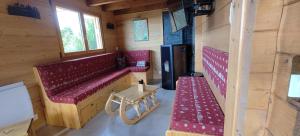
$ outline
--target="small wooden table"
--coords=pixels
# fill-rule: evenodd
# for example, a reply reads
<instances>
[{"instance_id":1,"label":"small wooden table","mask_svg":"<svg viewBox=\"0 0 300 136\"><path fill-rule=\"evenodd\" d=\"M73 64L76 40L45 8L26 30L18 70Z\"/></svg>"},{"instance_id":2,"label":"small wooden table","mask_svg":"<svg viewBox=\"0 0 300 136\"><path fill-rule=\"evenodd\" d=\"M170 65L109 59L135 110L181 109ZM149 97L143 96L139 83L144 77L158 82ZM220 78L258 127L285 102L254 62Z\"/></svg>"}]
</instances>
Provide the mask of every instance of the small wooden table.
<instances>
[{"instance_id":1,"label":"small wooden table","mask_svg":"<svg viewBox=\"0 0 300 136\"><path fill-rule=\"evenodd\" d=\"M138 87L139 86L135 85L131 87L118 93L112 93L109 98L106 104L105 111L106 109L107 114L113 116L116 111L119 110L119 114L121 118L126 124L131 125L136 123L140 120L159 106L159 102L157 101L156 94L158 88L157 86L153 86L145 85L144 90L143 92L138 91ZM127 109L128 110L130 106L132 106L138 115L132 119L129 119L126 114ZM116 109L112 109L112 104L115 103L119 105L120 106ZM140 106L141 103L145 107L145 111L141 111Z\"/></svg>"}]
</instances>

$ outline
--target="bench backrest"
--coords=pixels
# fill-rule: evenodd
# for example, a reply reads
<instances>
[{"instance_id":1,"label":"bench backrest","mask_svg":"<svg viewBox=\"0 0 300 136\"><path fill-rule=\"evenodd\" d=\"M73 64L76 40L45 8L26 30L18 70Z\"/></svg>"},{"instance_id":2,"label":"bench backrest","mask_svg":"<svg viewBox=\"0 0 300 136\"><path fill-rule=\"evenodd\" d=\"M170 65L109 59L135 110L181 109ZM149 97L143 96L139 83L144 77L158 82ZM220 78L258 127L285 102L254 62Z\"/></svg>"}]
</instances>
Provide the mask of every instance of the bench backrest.
<instances>
[{"instance_id":1,"label":"bench backrest","mask_svg":"<svg viewBox=\"0 0 300 136\"><path fill-rule=\"evenodd\" d=\"M215 95L217 95L216 97L223 110L224 110L224 106L221 105L225 105L226 92L227 86L227 81L228 61L228 53L220 50L205 46L203 48L203 62L204 74L210 85Z\"/></svg>"},{"instance_id":2,"label":"bench backrest","mask_svg":"<svg viewBox=\"0 0 300 136\"><path fill-rule=\"evenodd\" d=\"M123 54L126 58L127 64L129 66L136 66L137 61L146 61L146 63L149 67L151 60L150 50L135 50L133 51L124 51Z\"/></svg>"},{"instance_id":3,"label":"bench backrest","mask_svg":"<svg viewBox=\"0 0 300 136\"><path fill-rule=\"evenodd\" d=\"M65 88L71 87L79 83L94 78L92 77L98 76L106 72L116 69L117 64L116 59L118 55L117 53L107 53L104 54L88 57L58 62L49 64L41 65L37 66L36 68L38 72L45 90L48 96L52 96L57 94L61 92ZM126 57L127 65L131 66L135 66L138 61L146 61L148 66L150 65L150 50L137 50L133 51L125 51L121 53Z\"/></svg>"},{"instance_id":4,"label":"bench backrest","mask_svg":"<svg viewBox=\"0 0 300 136\"><path fill-rule=\"evenodd\" d=\"M116 65L116 53L108 53L106 54L100 55L71 60L54 63L50 64L42 65L36 67L38 71L45 90L48 96L52 96L58 93L63 89L69 87L71 87L83 81L93 78L93 77L104 73L111 70L115 69Z\"/></svg>"}]
</instances>

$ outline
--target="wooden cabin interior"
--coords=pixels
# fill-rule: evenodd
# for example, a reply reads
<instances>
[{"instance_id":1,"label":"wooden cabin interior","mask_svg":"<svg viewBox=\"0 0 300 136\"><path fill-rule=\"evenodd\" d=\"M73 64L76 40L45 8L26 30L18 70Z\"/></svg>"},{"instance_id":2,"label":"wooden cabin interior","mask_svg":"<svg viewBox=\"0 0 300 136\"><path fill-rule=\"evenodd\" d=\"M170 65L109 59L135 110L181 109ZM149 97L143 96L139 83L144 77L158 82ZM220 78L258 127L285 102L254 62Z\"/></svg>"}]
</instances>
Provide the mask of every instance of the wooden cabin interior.
<instances>
[{"instance_id":1,"label":"wooden cabin interior","mask_svg":"<svg viewBox=\"0 0 300 136\"><path fill-rule=\"evenodd\" d=\"M0 136L224 136L300 136L300 0L0 0Z\"/></svg>"}]
</instances>

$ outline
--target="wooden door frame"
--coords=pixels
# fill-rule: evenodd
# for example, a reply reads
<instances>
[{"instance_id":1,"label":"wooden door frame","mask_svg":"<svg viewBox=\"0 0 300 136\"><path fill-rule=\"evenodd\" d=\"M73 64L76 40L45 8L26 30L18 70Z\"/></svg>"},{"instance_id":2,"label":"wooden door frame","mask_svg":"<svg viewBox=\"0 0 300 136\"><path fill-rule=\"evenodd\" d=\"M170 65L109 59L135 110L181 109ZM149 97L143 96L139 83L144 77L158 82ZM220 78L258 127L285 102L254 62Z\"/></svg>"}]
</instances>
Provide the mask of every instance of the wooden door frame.
<instances>
[{"instance_id":1,"label":"wooden door frame","mask_svg":"<svg viewBox=\"0 0 300 136\"><path fill-rule=\"evenodd\" d=\"M231 11L231 21L230 40L229 51L228 74L228 82L226 99L225 120L225 129L224 136L240 136L245 135L244 131L245 121L245 117L247 109L247 103L249 80L251 60L252 40L254 27L255 23L256 9L256 4L258 0L232 0Z\"/></svg>"}]
</instances>

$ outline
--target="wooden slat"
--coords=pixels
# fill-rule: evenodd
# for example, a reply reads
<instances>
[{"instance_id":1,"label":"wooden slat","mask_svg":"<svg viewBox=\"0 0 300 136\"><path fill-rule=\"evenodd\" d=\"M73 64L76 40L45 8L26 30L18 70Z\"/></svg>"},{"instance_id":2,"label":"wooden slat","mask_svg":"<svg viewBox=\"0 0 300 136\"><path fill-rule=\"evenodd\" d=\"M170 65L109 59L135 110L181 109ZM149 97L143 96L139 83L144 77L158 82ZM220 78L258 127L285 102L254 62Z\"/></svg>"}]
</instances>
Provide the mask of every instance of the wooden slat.
<instances>
[{"instance_id":1,"label":"wooden slat","mask_svg":"<svg viewBox=\"0 0 300 136\"><path fill-rule=\"evenodd\" d=\"M264 132L265 120L267 115L266 111L262 110L258 110L250 109L246 111L246 118L247 116L245 123L245 136L263 136Z\"/></svg>"},{"instance_id":2,"label":"wooden slat","mask_svg":"<svg viewBox=\"0 0 300 136\"><path fill-rule=\"evenodd\" d=\"M285 101L282 100L275 96L274 103L272 110L271 117L269 124L269 129L274 136L292 136L296 120L297 115L297 111L295 109L291 108L289 104Z\"/></svg>"},{"instance_id":3,"label":"wooden slat","mask_svg":"<svg viewBox=\"0 0 300 136\"><path fill-rule=\"evenodd\" d=\"M114 11L115 16L116 15L127 14L139 12L149 11L159 9L163 9L167 7L168 6L164 3L157 3L159 4L154 4L140 7L127 9L118 10Z\"/></svg>"},{"instance_id":4,"label":"wooden slat","mask_svg":"<svg viewBox=\"0 0 300 136\"><path fill-rule=\"evenodd\" d=\"M279 39L278 51L291 54L299 55L300 49L299 42L300 44L300 37L299 39L300 33L300 26L299 28L300 22L300 18L299 14L300 10L300 2L298 2L293 4L285 6L283 12L282 20L280 26L279 36L278 41Z\"/></svg>"},{"instance_id":5,"label":"wooden slat","mask_svg":"<svg viewBox=\"0 0 300 136\"><path fill-rule=\"evenodd\" d=\"M111 11L124 9L133 8L144 6L155 4L166 2L163 0L127 0L129 1L124 1L116 3L106 5L102 6L102 9L105 11Z\"/></svg>"},{"instance_id":6,"label":"wooden slat","mask_svg":"<svg viewBox=\"0 0 300 136\"><path fill-rule=\"evenodd\" d=\"M196 18L195 16L195 27L196 25L195 30L195 71L197 72L201 72L203 71L202 56L202 48L203 44L202 31L202 18L201 16L197 16Z\"/></svg>"},{"instance_id":7,"label":"wooden slat","mask_svg":"<svg viewBox=\"0 0 300 136\"><path fill-rule=\"evenodd\" d=\"M257 4L256 17L255 31L270 30L278 30L280 22L282 11L283 1L285 0L262 0Z\"/></svg>"},{"instance_id":8,"label":"wooden slat","mask_svg":"<svg viewBox=\"0 0 300 136\"><path fill-rule=\"evenodd\" d=\"M90 6L99 6L103 5L108 4L119 2L126 1L124 0L87 0L87 5Z\"/></svg>"},{"instance_id":9,"label":"wooden slat","mask_svg":"<svg viewBox=\"0 0 300 136\"><path fill-rule=\"evenodd\" d=\"M287 100L288 93L289 87L289 83L290 75L292 67L292 63L293 55L285 54L278 54L276 57L274 72L273 77L274 75L273 81L274 83L272 87L275 95L283 100Z\"/></svg>"},{"instance_id":10,"label":"wooden slat","mask_svg":"<svg viewBox=\"0 0 300 136\"><path fill-rule=\"evenodd\" d=\"M230 39L229 50L228 75L227 91L226 95L225 126L224 136L242 135L246 135L244 126L246 122L245 120L246 112L247 96L249 79L251 50L252 40L252 34L255 21L255 15L253 11L257 10L256 9L256 1L250 1L236 0L232 9L232 16L234 17L231 23Z\"/></svg>"},{"instance_id":11,"label":"wooden slat","mask_svg":"<svg viewBox=\"0 0 300 136\"><path fill-rule=\"evenodd\" d=\"M251 68L251 72L269 72L269 73L273 72L274 63L275 59L276 49L277 42L276 44L277 35L277 31L261 31L259 32L254 32L253 45L252 51L252 55L251 64L252 62Z\"/></svg>"}]
</instances>

